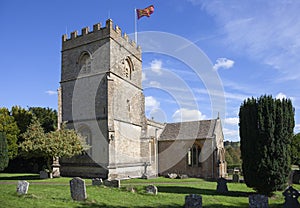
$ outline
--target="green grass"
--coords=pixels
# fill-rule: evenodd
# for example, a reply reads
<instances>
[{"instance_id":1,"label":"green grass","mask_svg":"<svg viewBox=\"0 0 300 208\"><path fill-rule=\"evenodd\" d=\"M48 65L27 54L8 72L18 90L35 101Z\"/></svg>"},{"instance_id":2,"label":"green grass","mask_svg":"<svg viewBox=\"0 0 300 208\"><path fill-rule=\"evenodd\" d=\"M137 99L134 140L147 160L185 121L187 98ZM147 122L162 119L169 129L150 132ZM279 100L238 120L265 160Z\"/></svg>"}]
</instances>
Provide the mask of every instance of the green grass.
<instances>
[{"instance_id":1,"label":"green grass","mask_svg":"<svg viewBox=\"0 0 300 208\"><path fill-rule=\"evenodd\" d=\"M0 174L0 175L0 207L32 207L36 208L41 207L81 207L85 208L110 207L122 208L129 207L139 208L146 207L172 207L176 208L183 207L185 196L192 193L202 195L203 207L209 208L216 207L227 208L231 207L235 208L248 207L248 195L255 192L251 189L246 187L246 185L241 183L228 183L229 194L224 195L216 193L216 182L211 182L200 179L191 178L187 179L171 179L161 178L145 180L141 179L133 179L121 181L121 189L109 188L102 186L91 186L91 179L85 179L88 198L85 202L77 202L72 200L70 195L69 182L71 178L39 179L38 175L32 174ZM27 180L30 184L28 194L20 196L16 193L17 180ZM282 207L284 200L281 192L276 192L269 200L270 207ZM145 187L149 184L155 184L158 188L158 196L150 195L145 192ZM137 191L134 193L128 191L129 186L133 188ZM300 186L296 184L294 187L299 190Z\"/></svg>"}]
</instances>

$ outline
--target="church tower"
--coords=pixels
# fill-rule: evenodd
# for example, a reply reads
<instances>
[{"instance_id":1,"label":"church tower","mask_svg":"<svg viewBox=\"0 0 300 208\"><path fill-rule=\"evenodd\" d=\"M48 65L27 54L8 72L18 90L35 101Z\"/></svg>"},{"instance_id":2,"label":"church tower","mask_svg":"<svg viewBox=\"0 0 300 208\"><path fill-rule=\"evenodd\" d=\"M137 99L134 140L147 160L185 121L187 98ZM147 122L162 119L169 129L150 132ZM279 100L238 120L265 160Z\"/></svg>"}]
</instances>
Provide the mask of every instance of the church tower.
<instances>
[{"instance_id":1,"label":"church tower","mask_svg":"<svg viewBox=\"0 0 300 208\"><path fill-rule=\"evenodd\" d=\"M71 33L71 37L63 36L62 41L61 81L60 84L59 123L66 123L67 128L74 128L83 136L91 148L87 150L85 155L77 156L70 159L64 158L60 160L61 168L61 175L68 176L114 178L139 177L144 173L145 165L149 162L144 150L147 149L148 143L144 141L146 129L146 122L144 106L144 97L142 89L142 72L141 49L137 47L135 42L130 41L127 35L122 33L121 29L117 26L113 27L113 21L108 19L104 28L99 23L94 25L92 32L87 28L83 28L80 35L76 31Z\"/></svg>"}]
</instances>

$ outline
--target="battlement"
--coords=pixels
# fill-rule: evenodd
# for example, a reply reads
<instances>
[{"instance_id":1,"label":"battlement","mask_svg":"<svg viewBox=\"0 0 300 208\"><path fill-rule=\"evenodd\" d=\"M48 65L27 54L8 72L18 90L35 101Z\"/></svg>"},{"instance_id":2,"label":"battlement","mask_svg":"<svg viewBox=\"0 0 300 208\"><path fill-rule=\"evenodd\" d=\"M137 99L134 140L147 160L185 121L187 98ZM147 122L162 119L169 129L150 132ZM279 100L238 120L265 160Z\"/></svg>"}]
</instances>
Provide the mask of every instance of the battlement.
<instances>
[{"instance_id":1,"label":"battlement","mask_svg":"<svg viewBox=\"0 0 300 208\"><path fill-rule=\"evenodd\" d=\"M93 39L95 38L99 39L100 38L105 38L109 36L116 39L121 38L132 45L132 47L137 48L137 50L141 50L139 45L138 47L136 43L136 42L132 40L131 41L126 33L122 34L122 32L121 28L117 25L116 24L114 28L113 21L109 18L106 22L105 27L101 27L101 23L94 24L93 26L93 30L91 31L90 32L89 27L85 27L81 29L81 34L79 34L77 30L70 33L70 39L66 33L62 37L62 41L63 45L68 45L72 43L70 42L76 42L80 41L84 38L88 37Z\"/></svg>"}]
</instances>

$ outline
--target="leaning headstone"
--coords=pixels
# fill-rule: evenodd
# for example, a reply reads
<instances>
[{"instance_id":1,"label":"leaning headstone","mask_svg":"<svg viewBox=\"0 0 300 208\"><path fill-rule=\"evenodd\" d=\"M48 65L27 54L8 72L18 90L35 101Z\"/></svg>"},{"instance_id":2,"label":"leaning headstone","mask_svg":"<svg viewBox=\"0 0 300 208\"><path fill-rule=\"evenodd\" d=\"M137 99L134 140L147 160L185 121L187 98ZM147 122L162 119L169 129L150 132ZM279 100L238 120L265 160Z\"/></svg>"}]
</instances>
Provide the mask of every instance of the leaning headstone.
<instances>
[{"instance_id":1,"label":"leaning headstone","mask_svg":"<svg viewBox=\"0 0 300 208\"><path fill-rule=\"evenodd\" d=\"M239 175L237 174L233 174L233 177L232 182L237 183L239 183Z\"/></svg>"},{"instance_id":2,"label":"leaning headstone","mask_svg":"<svg viewBox=\"0 0 300 208\"><path fill-rule=\"evenodd\" d=\"M84 180L78 177L76 177L71 180L70 181L70 186L71 196L73 200L78 201L82 201L86 199L87 199L86 189L85 182Z\"/></svg>"},{"instance_id":3,"label":"leaning headstone","mask_svg":"<svg viewBox=\"0 0 300 208\"><path fill-rule=\"evenodd\" d=\"M116 179L114 180L104 180L103 184L108 187L116 188L120 188L121 187L120 182L121 181Z\"/></svg>"},{"instance_id":4,"label":"leaning headstone","mask_svg":"<svg viewBox=\"0 0 300 208\"><path fill-rule=\"evenodd\" d=\"M218 193L222 193L223 194L228 192L227 181L226 179L221 177L221 179L220 177L217 181L217 191Z\"/></svg>"},{"instance_id":5,"label":"leaning headstone","mask_svg":"<svg viewBox=\"0 0 300 208\"><path fill-rule=\"evenodd\" d=\"M147 193L157 195L158 191L157 187L153 185L149 185L146 187L146 191Z\"/></svg>"},{"instance_id":6,"label":"leaning headstone","mask_svg":"<svg viewBox=\"0 0 300 208\"><path fill-rule=\"evenodd\" d=\"M175 173L168 173L168 177L172 179L176 179L177 178L177 174Z\"/></svg>"},{"instance_id":7,"label":"leaning headstone","mask_svg":"<svg viewBox=\"0 0 300 208\"><path fill-rule=\"evenodd\" d=\"M266 208L270 207L268 205L268 197L264 195L256 194L251 194L253 195L249 195L249 208Z\"/></svg>"},{"instance_id":8,"label":"leaning headstone","mask_svg":"<svg viewBox=\"0 0 300 208\"><path fill-rule=\"evenodd\" d=\"M291 186L290 186L283 192L284 198L285 196L285 201L283 207L286 208L299 208L300 206L299 201L298 203L298 198L300 195L298 191Z\"/></svg>"},{"instance_id":9,"label":"leaning headstone","mask_svg":"<svg viewBox=\"0 0 300 208\"><path fill-rule=\"evenodd\" d=\"M189 194L191 195L187 195L185 198L185 203L184 208L202 208L202 197L201 195L193 194Z\"/></svg>"},{"instance_id":10,"label":"leaning headstone","mask_svg":"<svg viewBox=\"0 0 300 208\"><path fill-rule=\"evenodd\" d=\"M92 185L95 186L103 185L103 182L101 178L95 178L93 179L92 180Z\"/></svg>"},{"instance_id":11,"label":"leaning headstone","mask_svg":"<svg viewBox=\"0 0 300 208\"><path fill-rule=\"evenodd\" d=\"M27 194L29 186L29 182L25 181L18 181L17 188L17 193L21 195L26 194Z\"/></svg>"}]
</instances>

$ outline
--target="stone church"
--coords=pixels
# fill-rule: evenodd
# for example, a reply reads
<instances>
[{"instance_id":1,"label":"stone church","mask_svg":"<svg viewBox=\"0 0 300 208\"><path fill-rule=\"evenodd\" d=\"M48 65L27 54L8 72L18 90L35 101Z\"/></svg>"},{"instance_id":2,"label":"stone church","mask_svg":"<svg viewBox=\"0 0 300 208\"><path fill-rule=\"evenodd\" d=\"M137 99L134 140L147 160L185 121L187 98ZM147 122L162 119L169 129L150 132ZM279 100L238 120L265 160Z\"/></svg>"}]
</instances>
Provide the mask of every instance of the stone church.
<instances>
[{"instance_id":1,"label":"stone church","mask_svg":"<svg viewBox=\"0 0 300 208\"><path fill-rule=\"evenodd\" d=\"M186 174L191 177L216 178L226 175L226 165L221 122L219 118L207 120L177 123L161 123L145 118L145 99L142 87L142 53L141 48L128 38L127 34L122 32L118 26L114 26L112 20L108 19L103 27L100 23L93 25L92 32L87 27L82 29L80 34L76 31L71 33L70 37L63 35L62 40L61 65L61 78L59 91L59 124L65 123L68 128L74 128L83 136L90 147L85 154L76 157L60 159L60 171L62 176L98 177L104 178L117 179L143 177L153 177L170 173Z\"/></svg>"}]
</instances>

